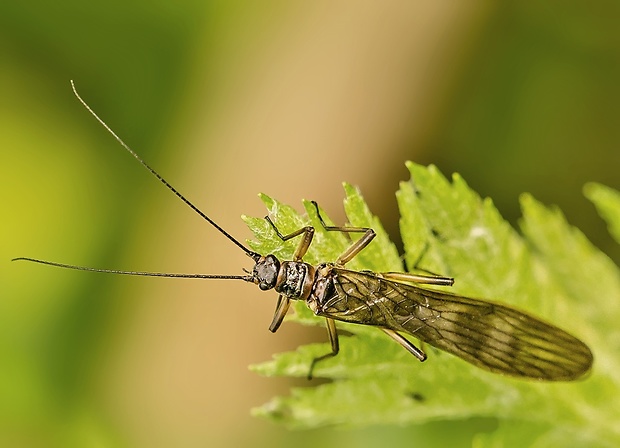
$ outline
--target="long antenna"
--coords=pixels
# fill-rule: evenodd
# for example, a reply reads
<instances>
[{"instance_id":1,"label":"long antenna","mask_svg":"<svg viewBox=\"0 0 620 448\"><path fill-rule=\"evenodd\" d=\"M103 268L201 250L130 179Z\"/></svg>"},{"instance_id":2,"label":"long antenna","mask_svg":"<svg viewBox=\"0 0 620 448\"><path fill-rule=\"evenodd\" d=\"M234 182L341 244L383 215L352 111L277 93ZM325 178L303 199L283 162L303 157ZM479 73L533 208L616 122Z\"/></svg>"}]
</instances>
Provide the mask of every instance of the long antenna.
<instances>
[{"instance_id":1,"label":"long antenna","mask_svg":"<svg viewBox=\"0 0 620 448\"><path fill-rule=\"evenodd\" d=\"M156 277L179 278L215 279L228 279L243 280L249 282L253 282L253 277L250 275L240 276L242 275L221 275L199 274L171 273L150 272L136 271L130 271L107 269L102 269L66 264L25 257L12 258L12 261L28 261L46 265L68 269L93 272L116 274L138 276Z\"/></svg>"},{"instance_id":2,"label":"long antenna","mask_svg":"<svg viewBox=\"0 0 620 448\"><path fill-rule=\"evenodd\" d=\"M135 152L101 119L81 97L78 93L73 80L71 80L72 89L74 94L80 102L95 119L112 135L121 146L125 149L144 167L180 199L199 215L208 222L226 237L246 253L250 257L256 261L260 258L260 255L246 247L216 223L186 198L169 183L157 172L152 168ZM48 264L56 265L53 263L43 263ZM213 278L207 276L204 278Z\"/></svg>"}]
</instances>

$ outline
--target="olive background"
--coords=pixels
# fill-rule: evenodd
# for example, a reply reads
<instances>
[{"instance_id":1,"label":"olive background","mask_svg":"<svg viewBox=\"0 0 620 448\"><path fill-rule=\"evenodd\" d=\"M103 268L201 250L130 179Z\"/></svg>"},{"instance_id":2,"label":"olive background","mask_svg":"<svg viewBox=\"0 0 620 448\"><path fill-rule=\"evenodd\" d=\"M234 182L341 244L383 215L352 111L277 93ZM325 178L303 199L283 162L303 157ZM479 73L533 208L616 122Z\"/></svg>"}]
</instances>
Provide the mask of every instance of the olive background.
<instances>
[{"instance_id":1,"label":"olive background","mask_svg":"<svg viewBox=\"0 0 620 448\"><path fill-rule=\"evenodd\" d=\"M301 209L300 199L316 199L336 222L344 222L342 181L358 185L373 210L398 242L398 214L394 192L408 176L404 161L436 165L447 175L458 171L481 196L491 196L502 214L516 226L519 215L518 194L528 191L546 204L557 204L574 224L617 262L620 252L581 190L585 182L598 181L619 189L620 144L620 5L611 1L580 2L398 1L170 1L4 2L0 7L0 129L2 226L0 256L0 445L33 447L240 446L369 446L415 442L420 446L469 446L476 432L493 430L493 420L441 422L410 428L321 429L298 433L250 416L250 409L306 381L260 378L246 367L305 342L325 340L325 331L284 324L275 336L268 331L276 297L241 282L135 278L61 270L9 260L25 256L96 267L153 271L237 274L252 266L247 257L178 200L133 160L73 97L69 82L72 78L82 96L120 136L171 183L223 227L242 241L251 236L239 215L263 216L266 212L256 195L261 191Z\"/></svg>"}]
</instances>

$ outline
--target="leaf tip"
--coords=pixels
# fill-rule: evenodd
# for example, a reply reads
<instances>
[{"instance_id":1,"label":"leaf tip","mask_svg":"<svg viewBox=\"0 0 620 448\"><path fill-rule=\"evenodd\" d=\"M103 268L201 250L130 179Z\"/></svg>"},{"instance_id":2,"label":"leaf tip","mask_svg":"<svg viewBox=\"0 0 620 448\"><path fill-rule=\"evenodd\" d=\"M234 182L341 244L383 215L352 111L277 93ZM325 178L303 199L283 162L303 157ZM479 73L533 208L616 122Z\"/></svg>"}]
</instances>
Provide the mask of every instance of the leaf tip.
<instances>
[{"instance_id":1,"label":"leaf tip","mask_svg":"<svg viewBox=\"0 0 620 448\"><path fill-rule=\"evenodd\" d=\"M606 196L613 196L617 191L605 185L595 182L589 182L584 185L583 190L584 196L592 202L596 202L597 200L602 198Z\"/></svg>"},{"instance_id":2,"label":"leaf tip","mask_svg":"<svg viewBox=\"0 0 620 448\"><path fill-rule=\"evenodd\" d=\"M262 193L259 193L258 195L259 199L263 202L268 209L271 209L275 203L275 200L266 194Z\"/></svg>"},{"instance_id":3,"label":"leaf tip","mask_svg":"<svg viewBox=\"0 0 620 448\"><path fill-rule=\"evenodd\" d=\"M251 409L251 415L254 417L266 418L273 421L282 422L289 420L293 415L293 410L285 402L285 400L276 398L262 406Z\"/></svg>"},{"instance_id":4,"label":"leaf tip","mask_svg":"<svg viewBox=\"0 0 620 448\"><path fill-rule=\"evenodd\" d=\"M522 206L522 207L526 207L536 202L534 198L530 193L524 192L519 195L519 201Z\"/></svg>"},{"instance_id":5,"label":"leaf tip","mask_svg":"<svg viewBox=\"0 0 620 448\"><path fill-rule=\"evenodd\" d=\"M583 187L583 192L586 197L590 198L592 194L596 192L600 184L599 184L595 182L587 182Z\"/></svg>"},{"instance_id":6,"label":"leaf tip","mask_svg":"<svg viewBox=\"0 0 620 448\"><path fill-rule=\"evenodd\" d=\"M347 182L343 182L343 188L345 192L346 196L358 195L359 193L359 188Z\"/></svg>"}]
</instances>

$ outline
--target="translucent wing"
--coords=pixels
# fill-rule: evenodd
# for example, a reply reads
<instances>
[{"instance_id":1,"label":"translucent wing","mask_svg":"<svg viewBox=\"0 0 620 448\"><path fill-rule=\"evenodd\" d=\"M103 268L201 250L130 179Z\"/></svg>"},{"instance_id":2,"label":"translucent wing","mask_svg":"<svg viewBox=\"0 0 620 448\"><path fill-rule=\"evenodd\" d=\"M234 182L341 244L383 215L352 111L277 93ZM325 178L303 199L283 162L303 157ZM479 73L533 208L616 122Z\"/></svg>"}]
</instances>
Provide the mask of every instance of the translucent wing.
<instances>
[{"instance_id":1,"label":"translucent wing","mask_svg":"<svg viewBox=\"0 0 620 448\"><path fill-rule=\"evenodd\" d=\"M590 350L584 343L562 330L535 317L507 306L487 301L462 297L452 294L418 287L411 284L391 281L371 272L360 272L334 267L332 271L334 291L321 305L319 315L343 321L389 328L396 331L407 333L437 348L457 356L479 367L498 373L521 377L558 381L578 379L589 370L593 359Z\"/></svg>"}]
</instances>

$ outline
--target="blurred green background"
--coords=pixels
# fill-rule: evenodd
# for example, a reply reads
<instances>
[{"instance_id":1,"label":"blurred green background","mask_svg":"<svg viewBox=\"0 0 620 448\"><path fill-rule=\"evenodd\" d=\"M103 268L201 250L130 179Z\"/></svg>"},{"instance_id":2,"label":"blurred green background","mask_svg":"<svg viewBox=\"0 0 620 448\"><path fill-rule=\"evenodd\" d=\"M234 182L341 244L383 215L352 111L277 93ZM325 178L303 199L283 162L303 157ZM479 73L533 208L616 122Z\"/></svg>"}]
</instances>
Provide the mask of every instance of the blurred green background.
<instances>
[{"instance_id":1,"label":"blurred green background","mask_svg":"<svg viewBox=\"0 0 620 448\"><path fill-rule=\"evenodd\" d=\"M3 2L0 6L0 139L3 213L0 282L0 445L25 447L290 446L374 446L416 442L418 446L470 446L475 432L493 430L493 421L442 422L413 428L372 428L350 431L327 429L297 434L249 416L250 408L288 390L293 382L256 377L246 367L306 341L324 340L324 332L285 324L275 336L267 331L276 298L244 284L122 277L74 272L8 261L19 255L98 267L175 272L240 273L249 260L151 178L83 109L71 93L69 79L74 79L82 96L119 135L183 193L241 240L251 236L238 216L266 214L255 194L263 192L296 206L302 198L318 200L335 220L341 221L342 180L358 185L393 237L398 240L398 217L394 192L407 175L403 162L434 163L447 175L457 170L480 194L492 197L503 214L514 223L519 217L518 195L525 190L544 202L558 204L574 224L617 261L620 255L580 188L592 179L619 189L620 143L620 4L616 2L375 2L112 1L102 2Z\"/></svg>"}]
</instances>

